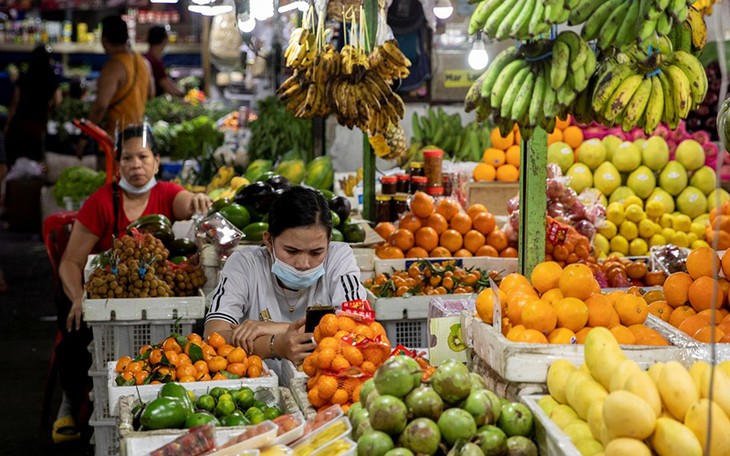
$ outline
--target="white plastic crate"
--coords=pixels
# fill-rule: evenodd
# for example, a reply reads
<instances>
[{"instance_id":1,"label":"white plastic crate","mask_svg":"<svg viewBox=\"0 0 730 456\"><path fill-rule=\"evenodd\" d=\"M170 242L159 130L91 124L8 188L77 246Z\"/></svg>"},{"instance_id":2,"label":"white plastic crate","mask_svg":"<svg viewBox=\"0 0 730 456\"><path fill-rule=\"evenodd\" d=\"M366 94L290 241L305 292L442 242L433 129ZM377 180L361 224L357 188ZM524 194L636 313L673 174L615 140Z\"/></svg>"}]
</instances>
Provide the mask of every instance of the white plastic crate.
<instances>
[{"instance_id":1,"label":"white plastic crate","mask_svg":"<svg viewBox=\"0 0 730 456\"><path fill-rule=\"evenodd\" d=\"M123 356L130 356L134 357L142 346L155 344L163 341L173 332L183 335L191 333L195 324L195 320L185 320L178 321L172 320L146 321L110 321L102 323L94 322L88 322L93 332L94 348L92 354L95 366L106 366L107 362L117 360Z\"/></svg>"},{"instance_id":2,"label":"white plastic crate","mask_svg":"<svg viewBox=\"0 0 730 456\"><path fill-rule=\"evenodd\" d=\"M283 359L280 364L280 373L279 377L281 385L285 387L289 387L292 380L299 378L303 379L306 381L309 377L303 372L297 369L297 368L289 359Z\"/></svg>"},{"instance_id":3,"label":"white plastic crate","mask_svg":"<svg viewBox=\"0 0 730 456\"><path fill-rule=\"evenodd\" d=\"M398 345L402 345L410 349L422 347L429 347L427 321L427 319L385 321L380 321L386 331L389 340L392 347L396 347Z\"/></svg>"},{"instance_id":4,"label":"white plastic crate","mask_svg":"<svg viewBox=\"0 0 730 456\"><path fill-rule=\"evenodd\" d=\"M82 304L84 322L136 321L141 320L162 320L182 318L191 319L203 318L205 314L205 296L202 290L198 290L197 294L193 296L140 298L113 298L91 299L84 297Z\"/></svg>"},{"instance_id":5,"label":"white plastic crate","mask_svg":"<svg viewBox=\"0 0 730 456\"><path fill-rule=\"evenodd\" d=\"M120 453L120 435L116 419L102 419L97 417L97 412L95 409L88 424L93 427L94 432L91 441L95 448L94 452L95 456L118 456Z\"/></svg>"},{"instance_id":6,"label":"white plastic crate","mask_svg":"<svg viewBox=\"0 0 730 456\"><path fill-rule=\"evenodd\" d=\"M93 389L90 394L90 398L93 402L94 412L96 416L99 420L115 420L110 414L109 402L108 398L109 392L108 388L107 375L106 371L97 367L95 363L92 363L91 369L88 373L92 379Z\"/></svg>"}]
</instances>

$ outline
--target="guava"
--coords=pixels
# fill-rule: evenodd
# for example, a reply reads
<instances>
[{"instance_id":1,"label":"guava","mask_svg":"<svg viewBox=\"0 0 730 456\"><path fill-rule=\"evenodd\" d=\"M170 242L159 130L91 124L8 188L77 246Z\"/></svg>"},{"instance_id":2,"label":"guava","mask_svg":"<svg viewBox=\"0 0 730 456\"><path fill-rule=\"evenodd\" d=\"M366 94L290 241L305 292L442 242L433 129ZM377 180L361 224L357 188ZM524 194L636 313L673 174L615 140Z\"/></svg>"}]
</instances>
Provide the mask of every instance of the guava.
<instances>
[{"instance_id":1,"label":"guava","mask_svg":"<svg viewBox=\"0 0 730 456\"><path fill-rule=\"evenodd\" d=\"M470 413L460 408L450 408L442 413L438 420L438 427L445 442L450 446L454 445L456 441L460 439L465 440L469 440L477 432L477 427L474 419Z\"/></svg>"},{"instance_id":2,"label":"guava","mask_svg":"<svg viewBox=\"0 0 730 456\"><path fill-rule=\"evenodd\" d=\"M437 393L441 396L444 401L454 404L462 400L467 397L471 390L471 383L468 369L461 363L453 359L449 359L440 365L432 376L431 381L432 386Z\"/></svg>"},{"instance_id":3,"label":"guava","mask_svg":"<svg viewBox=\"0 0 730 456\"><path fill-rule=\"evenodd\" d=\"M347 412L347 416L350 421L352 421L352 417L353 417L355 413L363 409L363 404L360 402L354 402L349 408Z\"/></svg>"},{"instance_id":4,"label":"guava","mask_svg":"<svg viewBox=\"0 0 730 456\"><path fill-rule=\"evenodd\" d=\"M383 432L375 430L371 430L364 433L357 441L357 452L358 456L382 456L395 447L391 437L387 434Z\"/></svg>"},{"instance_id":5,"label":"guava","mask_svg":"<svg viewBox=\"0 0 730 456\"><path fill-rule=\"evenodd\" d=\"M369 418L369 412L365 409L361 409L350 416L350 420L352 427L355 440L357 440L357 437L363 432L358 432L361 423L367 423L367 429L371 428L370 427Z\"/></svg>"},{"instance_id":6,"label":"guava","mask_svg":"<svg viewBox=\"0 0 730 456\"><path fill-rule=\"evenodd\" d=\"M488 425L479 428L473 439L474 443L478 445L485 456L500 456L505 454L507 450L507 436L501 429L493 425Z\"/></svg>"},{"instance_id":7,"label":"guava","mask_svg":"<svg viewBox=\"0 0 730 456\"><path fill-rule=\"evenodd\" d=\"M417 418L409 423L401 434L399 444L416 454L434 455L438 450L441 439L441 435L438 425L433 421L427 418Z\"/></svg>"},{"instance_id":8,"label":"guava","mask_svg":"<svg viewBox=\"0 0 730 456\"><path fill-rule=\"evenodd\" d=\"M360 437L367 432L371 430L372 430L372 426L369 420L364 420L359 423L357 427L353 427L353 439L357 440Z\"/></svg>"},{"instance_id":9,"label":"guava","mask_svg":"<svg viewBox=\"0 0 730 456\"><path fill-rule=\"evenodd\" d=\"M472 372L470 372L470 377L471 389L472 391L480 389L487 389L487 387L486 383L483 378L483 377L476 373Z\"/></svg>"},{"instance_id":10,"label":"guava","mask_svg":"<svg viewBox=\"0 0 730 456\"><path fill-rule=\"evenodd\" d=\"M444 408L443 400L433 388L426 386L420 386L409 393L405 399L406 406L411 416L415 418L423 417L431 419L435 421L439 418Z\"/></svg>"},{"instance_id":11,"label":"guava","mask_svg":"<svg viewBox=\"0 0 730 456\"><path fill-rule=\"evenodd\" d=\"M399 447L391 450L386 453L385 456L414 456L413 452L406 448Z\"/></svg>"},{"instance_id":12,"label":"guava","mask_svg":"<svg viewBox=\"0 0 730 456\"><path fill-rule=\"evenodd\" d=\"M529 409L524 404L513 402L502 407L501 413L498 422L499 427L509 436L526 436L531 434L533 426L533 416Z\"/></svg>"},{"instance_id":13,"label":"guava","mask_svg":"<svg viewBox=\"0 0 730 456\"><path fill-rule=\"evenodd\" d=\"M483 456L482 452L478 445L470 442L458 442L447 454L447 456Z\"/></svg>"},{"instance_id":14,"label":"guava","mask_svg":"<svg viewBox=\"0 0 730 456\"><path fill-rule=\"evenodd\" d=\"M420 384L422 376L422 370L416 361L412 358L403 355L400 355L390 358L377 370L373 379L374 381L376 390L382 395L390 395L400 398L405 396L414 388Z\"/></svg>"},{"instance_id":15,"label":"guava","mask_svg":"<svg viewBox=\"0 0 730 456\"><path fill-rule=\"evenodd\" d=\"M507 441L507 456L538 456L538 451L537 447L533 441L523 436L511 436Z\"/></svg>"},{"instance_id":16,"label":"guava","mask_svg":"<svg viewBox=\"0 0 730 456\"><path fill-rule=\"evenodd\" d=\"M493 401L489 391L485 389L478 390L473 390L461 405L461 408L471 414L475 421L477 426L496 423L496 418L501 407L500 401Z\"/></svg>"},{"instance_id":17,"label":"guava","mask_svg":"<svg viewBox=\"0 0 730 456\"><path fill-rule=\"evenodd\" d=\"M372 378L364 382L360 392L360 401L363 405L363 407L368 408L369 404L375 397L380 396L376 389L375 384ZM370 399L371 394L375 395Z\"/></svg>"},{"instance_id":18,"label":"guava","mask_svg":"<svg viewBox=\"0 0 730 456\"><path fill-rule=\"evenodd\" d=\"M386 395L381 395L374 400L369 408L369 420L373 429L385 432L392 435L397 435L401 433L405 427L407 422L408 411L405 405L401 400L394 396Z\"/></svg>"}]
</instances>

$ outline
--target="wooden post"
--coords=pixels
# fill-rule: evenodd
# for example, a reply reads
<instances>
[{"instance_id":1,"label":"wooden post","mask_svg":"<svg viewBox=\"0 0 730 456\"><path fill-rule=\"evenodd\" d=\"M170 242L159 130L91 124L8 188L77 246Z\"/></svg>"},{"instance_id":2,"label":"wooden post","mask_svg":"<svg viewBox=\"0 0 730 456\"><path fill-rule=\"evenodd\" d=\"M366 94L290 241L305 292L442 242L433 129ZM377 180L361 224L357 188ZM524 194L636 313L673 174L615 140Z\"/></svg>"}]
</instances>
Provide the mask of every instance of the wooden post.
<instances>
[{"instance_id":1,"label":"wooden post","mask_svg":"<svg viewBox=\"0 0 730 456\"><path fill-rule=\"evenodd\" d=\"M201 62L204 73L203 91L206 95L210 95L210 89L212 76L211 65L211 57L209 45L210 41L209 41L211 18L207 16L201 16L202 29L201 36L201 46L202 62Z\"/></svg>"},{"instance_id":2,"label":"wooden post","mask_svg":"<svg viewBox=\"0 0 730 456\"><path fill-rule=\"evenodd\" d=\"M547 154L547 134L542 128L536 128L531 138L527 141L521 140L520 193L520 216L518 262L518 272L528 277L535 266L544 260L546 230L545 221L547 194L546 196Z\"/></svg>"},{"instance_id":3,"label":"wooden post","mask_svg":"<svg viewBox=\"0 0 730 456\"><path fill-rule=\"evenodd\" d=\"M363 218L373 221L375 220L375 156L369 143L367 133L363 133ZM367 26L367 44L371 45L365 49L368 53L374 44L377 30L378 0L365 0L363 9Z\"/></svg>"}]
</instances>

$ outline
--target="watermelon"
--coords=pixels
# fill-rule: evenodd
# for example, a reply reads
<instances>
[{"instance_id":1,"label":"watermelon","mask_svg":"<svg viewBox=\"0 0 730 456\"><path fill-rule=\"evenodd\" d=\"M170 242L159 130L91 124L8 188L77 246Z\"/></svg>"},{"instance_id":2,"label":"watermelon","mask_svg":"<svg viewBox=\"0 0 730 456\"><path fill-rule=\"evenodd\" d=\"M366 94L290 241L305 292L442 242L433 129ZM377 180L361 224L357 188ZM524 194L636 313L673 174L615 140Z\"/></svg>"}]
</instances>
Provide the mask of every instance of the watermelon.
<instances>
[{"instance_id":1,"label":"watermelon","mask_svg":"<svg viewBox=\"0 0 730 456\"><path fill-rule=\"evenodd\" d=\"M259 159L252 162L248 167L245 174L245 177L249 182L253 182L257 180L259 176L260 176L266 172L271 170L273 166L273 162L270 160Z\"/></svg>"},{"instance_id":2,"label":"watermelon","mask_svg":"<svg viewBox=\"0 0 730 456\"><path fill-rule=\"evenodd\" d=\"M330 157L326 156L319 156L308 164L306 177L304 183L309 186L319 189L329 189L332 187L334 179L334 171Z\"/></svg>"},{"instance_id":3,"label":"watermelon","mask_svg":"<svg viewBox=\"0 0 730 456\"><path fill-rule=\"evenodd\" d=\"M286 177L293 185L298 185L304 179L306 172L305 164L303 160L286 160L288 161L283 161L276 167L276 174Z\"/></svg>"}]
</instances>

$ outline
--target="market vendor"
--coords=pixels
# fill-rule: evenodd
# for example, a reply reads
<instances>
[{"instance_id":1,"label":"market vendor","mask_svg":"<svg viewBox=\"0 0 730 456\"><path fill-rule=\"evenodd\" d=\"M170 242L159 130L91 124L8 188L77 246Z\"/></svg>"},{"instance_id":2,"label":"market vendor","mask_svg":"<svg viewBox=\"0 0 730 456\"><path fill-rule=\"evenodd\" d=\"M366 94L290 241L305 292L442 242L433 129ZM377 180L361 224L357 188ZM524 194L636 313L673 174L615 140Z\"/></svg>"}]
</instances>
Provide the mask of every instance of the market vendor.
<instances>
[{"instance_id":1,"label":"market vendor","mask_svg":"<svg viewBox=\"0 0 730 456\"><path fill-rule=\"evenodd\" d=\"M332 222L330 210L323 196L317 191L297 186L285 192L273 203L269 213L269 226L263 237L264 245L255 249L236 252L230 256L220 274L219 282L211 297L211 305L206 317L205 334L219 333L231 344L263 358L286 358L299 365L314 348L312 334L304 332L306 309L315 304L340 306L343 302L365 298L365 291L359 280L360 272L351 248L345 243L331 242Z\"/></svg>"},{"instance_id":2,"label":"market vendor","mask_svg":"<svg viewBox=\"0 0 730 456\"><path fill-rule=\"evenodd\" d=\"M120 171L120 181L104 185L89 197L79 212L59 266L59 273L68 302L59 308L59 327L63 336L57 351L57 357L60 368L64 398L58 419L75 415L75 410L83 401L85 391L84 387L91 362L87 348L91 340L91 334L88 328L82 325L83 271L89 254L103 251L111 248L113 237L124 235L128 224L144 215L163 214L173 221L188 219L196 213L205 213L212 202L205 194L194 194L171 182L157 182L155 176L158 172L160 160L149 125L128 127L119 135L116 160Z\"/></svg>"}]
</instances>

